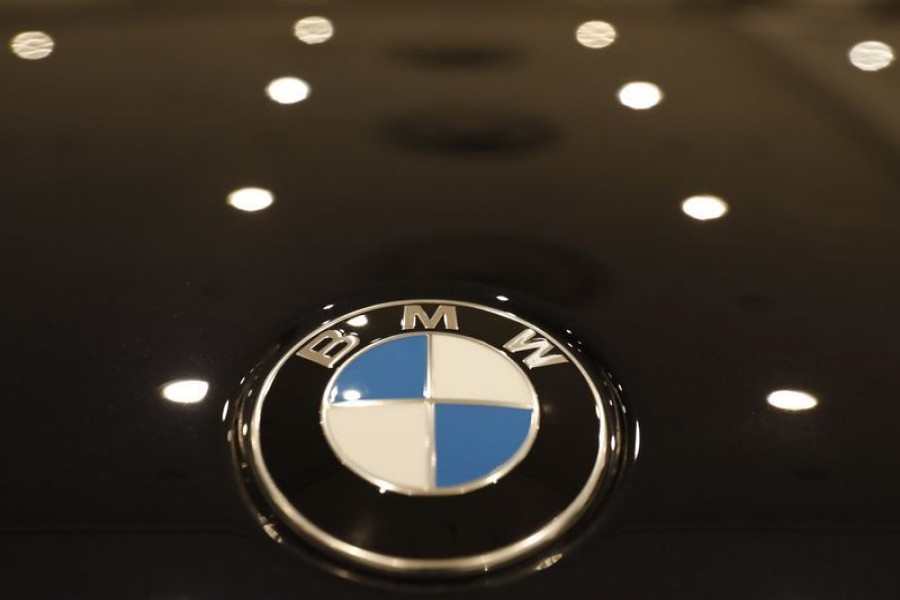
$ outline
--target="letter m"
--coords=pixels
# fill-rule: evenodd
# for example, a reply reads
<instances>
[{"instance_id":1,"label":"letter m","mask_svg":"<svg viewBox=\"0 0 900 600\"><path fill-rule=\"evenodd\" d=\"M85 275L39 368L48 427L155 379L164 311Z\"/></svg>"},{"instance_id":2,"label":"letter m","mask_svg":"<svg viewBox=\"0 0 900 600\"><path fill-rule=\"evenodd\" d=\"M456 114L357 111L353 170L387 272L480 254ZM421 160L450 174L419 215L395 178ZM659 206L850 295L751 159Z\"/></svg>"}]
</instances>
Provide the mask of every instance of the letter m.
<instances>
[{"instance_id":1,"label":"letter m","mask_svg":"<svg viewBox=\"0 0 900 600\"><path fill-rule=\"evenodd\" d=\"M432 316L429 317L421 305L406 305L404 309L402 325L402 330L408 330L416 328L416 321L420 320L423 326L427 329L435 329L442 320L445 328L449 330L458 330L458 323L456 310L455 306L440 305L436 308Z\"/></svg>"}]
</instances>

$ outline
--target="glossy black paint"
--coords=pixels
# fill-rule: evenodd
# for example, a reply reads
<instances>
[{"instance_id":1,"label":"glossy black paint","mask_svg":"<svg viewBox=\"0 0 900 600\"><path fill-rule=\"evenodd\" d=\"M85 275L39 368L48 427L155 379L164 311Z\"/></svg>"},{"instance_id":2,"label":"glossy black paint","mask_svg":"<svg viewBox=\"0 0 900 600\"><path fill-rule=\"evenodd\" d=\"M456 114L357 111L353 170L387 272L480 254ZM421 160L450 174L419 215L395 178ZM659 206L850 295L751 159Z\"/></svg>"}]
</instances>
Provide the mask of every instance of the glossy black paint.
<instances>
[{"instance_id":1,"label":"glossy black paint","mask_svg":"<svg viewBox=\"0 0 900 600\"><path fill-rule=\"evenodd\" d=\"M53 56L30 64L0 52L3 216L0 258L4 401L0 522L4 597L389 597L381 588L338 578L272 544L248 515L224 449L223 405L236 399L245 370L308 310L353 291L404 280L489 283L557 307L562 322L610 360L640 418L642 447L629 483L604 528L557 564L533 576L466 593L466 597L535 598L594 590L619 598L891 598L900 586L897 342L900 337L900 165L897 134L897 65L873 75L852 69L845 52L854 42L878 37L899 47L897 11L882 2L830 8L809 3L701 2L668 3L500 2L164 3L46 2L0 5L0 35L43 28L58 42ZM615 90L632 78L654 80L667 94L661 106L639 114L617 104ZM303 47L289 35L292 20L315 11L334 19L338 34L322 47ZM505 60L457 60L453 68L397 55L399 46L482 49ZM622 37L606 51L588 52L571 39L576 24L595 17L616 23ZM721 221L695 223L677 209L682 198L701 191L722 195L732 209ZM274 105L262 93L269 79L294 73L314 86L309 100L293 107ZM174 405L159 398L159 385L186 376L211 381L209 396L197 406ZM784 387L810 389L821 401L814 412L790 414L766 406L766 393ZM276 204L259 214L238 213L224 203L228 191L259 184L275 192ZM509 123L524 120L549 133L525 152L510 149ZM481 137L447 116L481 114ZM398 143L396 124L412 120L403 135L422 135L418 144ZM440 126L420 125L429 114Z\"/></svg>"}]
</instances>

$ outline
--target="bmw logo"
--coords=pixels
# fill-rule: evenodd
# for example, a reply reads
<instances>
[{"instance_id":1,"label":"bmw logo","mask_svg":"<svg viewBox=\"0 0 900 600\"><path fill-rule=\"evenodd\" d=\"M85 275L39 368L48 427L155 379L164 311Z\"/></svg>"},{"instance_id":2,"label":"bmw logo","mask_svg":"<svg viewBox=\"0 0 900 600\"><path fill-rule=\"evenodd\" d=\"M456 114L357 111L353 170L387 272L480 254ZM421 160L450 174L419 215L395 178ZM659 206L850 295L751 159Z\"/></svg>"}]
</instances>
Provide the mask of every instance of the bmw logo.
<instances>
[{"instance_id":1,"label":"bmw logo","mask_svg":"<svg viewBox=\"0 0 900 600\"><path fill-rule=\"evenodd\" d=\"M397 300L343 311L285 341L246 380L231 433L234 455L248 495L269 535L334 564L382 574L443 577L480 574L553 555L597 510L621 465L626 436L618 390L607 373L589 365L572 334L558 335L522 317L505 301L488 303L435 299Z\"/></svg>"}]
</instances>

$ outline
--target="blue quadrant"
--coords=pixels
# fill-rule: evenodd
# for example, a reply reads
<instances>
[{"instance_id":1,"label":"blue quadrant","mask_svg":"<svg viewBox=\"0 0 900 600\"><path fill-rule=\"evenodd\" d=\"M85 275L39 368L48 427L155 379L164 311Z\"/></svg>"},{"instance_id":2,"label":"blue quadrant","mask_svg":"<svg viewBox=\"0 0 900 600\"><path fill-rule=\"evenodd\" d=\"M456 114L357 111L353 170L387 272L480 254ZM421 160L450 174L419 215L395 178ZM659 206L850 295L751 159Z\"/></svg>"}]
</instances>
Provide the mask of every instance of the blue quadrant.
<instances>
[{"instance_id":1,"label":"blue quadrant","mask_svg":"<svg viewBox=\"0 0 900 600\"><path fill-rule=\"evenodd\" d=\"M532 410L491 406L452 404L436 404L435 409L436 466L436 483L439 488L459 485L484 477L510 459L526 440L530 427Z\"/></svg>"},{"instance_id":2,"label":"blue quadrant","mask_svg":"<svg viewBox=\"0 0 900 600\"><path fill-rule=\"evenodd\" d=\"M348 400L361 399L423 399L426 383L428 342L426 334L399 338L377 345L363 351L352 358L335 381L329 396L336 403Z\"/></svg>"}]
</instances>

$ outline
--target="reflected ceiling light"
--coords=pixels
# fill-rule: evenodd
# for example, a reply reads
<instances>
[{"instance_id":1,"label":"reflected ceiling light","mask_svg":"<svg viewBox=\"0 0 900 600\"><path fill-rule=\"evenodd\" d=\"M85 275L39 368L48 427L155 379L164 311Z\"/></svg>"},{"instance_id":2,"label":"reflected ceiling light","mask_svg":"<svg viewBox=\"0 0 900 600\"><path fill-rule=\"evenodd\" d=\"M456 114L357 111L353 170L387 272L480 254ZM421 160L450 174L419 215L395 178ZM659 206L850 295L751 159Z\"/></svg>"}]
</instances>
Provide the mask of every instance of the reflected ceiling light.
<instances>
[{"instance_id":1,"label":"reflected ceiling light","mask_svg":"<svg viewBox=\"0 0 900 600\"><path fill-rule=\"evenodd\" d=\"M557 553L547 557L543 560L535 567L535 571L539 571L544 570L554 565L562 559L563 555L562 553Z\"/></svg>"},{"instance_id":2,"label":"reflected ceiling light","mask_svg":"<svg viewBox=\"0 0 900 600\"><path fill-rule=\"evenodd\" d=\"M241 211L252 212L262 210L271 206L274 201L274 196L270 191L262 188L250 187L246 187L231 192L228 196L228 204Z\"/></svg>"},{"instance_id":3,"label":"reflected ceiling light","mask_svg":"<svg viewBox=\"0 0 900 600\"><path fill-rule=\"evenodd\" d=\"M200 402L205 398L208 392L209 386L208 382L201 380L178 380L167 383L161 387L161 391L162 395L165 399L175 403L186 404L191 404Z\"/></svg>"},{"instance_id":4,"label":"reflected ceiling light","mask_svg":"<svg viewBox=\"0 0 900 600\"><path fill-rule=\"evenodd\" d=\"M17 34L11 41L10 46L13 52L22 59L31 60L39 60L47 57L52 53L54 46L54 41L48 34L38 31L28 31Z\"/></svg>"},{"instance_id":5,"label":"reflected ceiling light","mask_svg":"<svg viewBox=\"0 0 900 600\"><path fill-rule=\"evenodd\" d=\"M334 33L334 28L332 23L329 19L319 16L310 16L297 21L294 26L294 34L300 41L311 45L324 43L330 39Z\"/></svg>"},{"instance_id":6,"label":"reflected ceiling light","mask_svg":"<svg viewBox=\"0 0 900 600\"><path fill-rule=\"evenodd\" d=\"M361 399L361 392L355 389L351 389L343 392L341 397L346 401L355 401Z\"/></svg>"},{"instance_id":7,"label":"reflected ceiling light","mask_svg":"<svg viewBox=\"0 0 900 600\"><path fill-rule=\"evenodd\" d=\"M800 411L812 409L818 405L818 401L816 397L806 392L795 390L778 390L771 393L767 396L767 403L776 408L789 411Z\"/></svg>"},{"instance_id":8,"label":"reflected ceiling light","mask_svg":"<svg viewBox=\"0 0 900 600\"><path fill-rule=\"evenodd\" d=\"M720 218L726 214L728 210L728 206L726 202L717 196L709 195L697 195L684 200L681 206L683 212L692 218L703 221L716 219Z\"/></svg>"},{"instance_id":9,"label":"reflected ceiling light","mask_svg":"<svg viewBox=\"0 0 900 600\"><path fill-rule=\"evenodd\" d=\"M634 454L634 458L636 461L639 455L640 447L640 430L639 423L635 420L635 435Z\"/></svg>"},{"instance_id":10,"label":"reflected ceiling light","mask_svg":"<svg viewBox=\"0 0 900 600\"><path fill-rule=\"evenodd\" d=\"M575 35L577 42L583 46L592 49L597 49L604 48L612 44L617 39L617 32L613 25L607 22L601 21L588 21L578 26Z\"/></svg>"},{"instance_id":11,"label":"reflected ceiling light","mask_svg":"<svg viewBox=\"0 0 900 600\"><path fill-rule=\"evenodd\" d=\"M621 104L635 110L645 110L654 107L660 103L663 98L663 94L660 88L655 84L648 82L630 82L623 86L618 92L618 98Z\"/></svg>"},{"instance_id":12,"label":"reflected ceiling light","mask_svg":"<svg viewBox=\"0 0 900 600\"><path fill-rule=\"evenodd\" d=\"M354 327L362 327L368 324L368 319L366 315L359 315L348 320L347 324Z\"/></svg>"},{"instance_id":13,"label":"reflected ceiling light","mask_svg":"<svg viewBox=\"0 0 900 600\"><path fill-rule=\"evenodd\" d=\"M865 71L878 71L887 67L894 61L894 52L891 46L879 41L864 41L853 46L848 53L849 59L852 64L859 69Z\"/></svg>"},{"instance_id":14,"label":"reflected ceiling light","mask_svg":"<svg viewBox=\"0 0 900 600\"><path fill-rule=\"evenodd\" d=\"M266 89L267 95L274 101L281 104L293 104L304 100L309 96L310 90L310 86L304 81L295 77L281 77L270 82Z\"/></svg>"}]
</instances>

